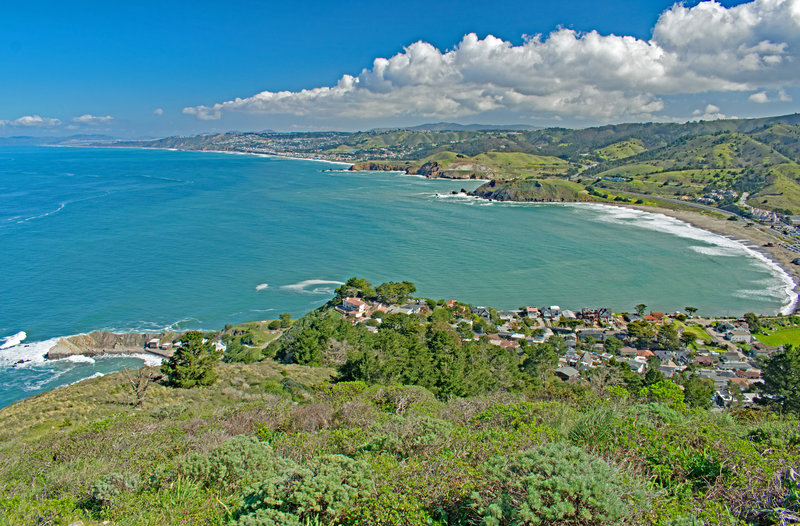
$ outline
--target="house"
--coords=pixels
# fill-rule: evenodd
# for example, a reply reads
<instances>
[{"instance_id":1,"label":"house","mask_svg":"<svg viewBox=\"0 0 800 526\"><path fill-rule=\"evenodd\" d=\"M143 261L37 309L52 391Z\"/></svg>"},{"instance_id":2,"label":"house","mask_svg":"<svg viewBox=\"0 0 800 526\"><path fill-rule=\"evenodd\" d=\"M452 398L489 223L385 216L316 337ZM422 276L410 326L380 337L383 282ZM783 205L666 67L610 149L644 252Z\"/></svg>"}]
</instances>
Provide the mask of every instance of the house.
<instances>
[{"instance_id":1,"label":"house","mask_svg":"<svg viewBox=\"0 0 800 526\"><path fill-rule=\"evenodd\" d=\"M153 338L148 341L146 345L146 348L151 349L158 349L160 345L160 340L157 338Z\"/></svg>"},{"instance_id":2,"label":"house","mask_svg":"<svg viewBox=\"0 0 800 526\"><path fill-rule=\"evenodd\" d=\"M355 297L347 297L342 300L342 303L335 309L348 316L362 317L366 314L367 308L367 304L359 298Z\"/></svg>"},{"instance_id":3,"label":"house","mask_svg":"<svg viewBox=\"0 0 800 526\"><path fill-rule=\"evenodd\" d=\"M590 368L594 367L595 363L594 357L587 350L582 356L580 362L580 368Z\"/></svg>"},{"instance_id":4,"label":"house","mask_svg":"<svg viewBox=\"0 0 800 526\"><path fill-rule=\"evenodd\" d=\"M499 311L498 315L499 315L500 319L504 321L509 321L517 318L518 314L517 311Z\"/></svg>"},{"instance_id":5,"label":"house","mask_svg":"<svg viewBox=\"0 0 800 526\"><path fill-rule=\"evenodd\" d=\"M592 323L598 322L601 323L610 323L612 319L612 315L610 310L606 308L582 308L581 313L581 318Z\"/></svg>"},{"instance_id":6,"label":"house","mask_svg":"<svg viewBox=\"0 0 800 526\"><path fill-rule=\"evenodd\" d=\"M737 370L736 373L737 377L752 380L760 379L761 375L761 370L757 369L749 369L747 370Z\"/></svg>"},{"instance_id":7,"label":"house","mask_svg":"<svg viewBox=\"0 0 800 526\"><path fill-rule=\"evenodd\" d=\"M530 307L530 306L525 308L525 312L528 317L531 318L537 318L540 316L540 312L538 308L536 307Z\"/></svg>"},{"instance_id":8,"label":"house","mask_svg":"<svg viewBox=\"0 0 800 526\"><path fill-rule=\"evenodd\" d=\"M483 306L472 307L471 312L477 315L482 318L487 322L491 322L491 313L490 308Z\"/></svg>"},{"instance_id":9,"label":"house","mask_svg":"<svg viewBox=\"0 0 800 526\"><path fill-rule=\"evenodd\" d=\"M589 329L591 330L584 330L579 332L579 336L582 340L591 337L600 342L605 341L606 337L605 333L601 330L595 330Z\"/></svg>"},{"instance_id":10,"label":"house","mask_svg":"<svg viewBox=\"0 0 800 526\"><path fill-rule=\"evenodd\" d=\"M671 365L661 365L658 369L666 378L670 378L680 369L673 364Z\"/></svg>"},{"instance_id":11,"label":"house","mask_svg":"<svg viewBox=\"0 0 800 526\"><path fill-rule=\"evenodd\" d=\"M632 347L627 346L623 347L622 347L620 351L620 355L624 357L633 357L637 356L638 350Z\"/></svg>"},{"instance_id":12,"label":"house","mask_svg":"<svg viewBox=\"0 0 800 526\"><path fill-rule=\"evenodd\" d=\"M725 338L733 343L744 343L748 344L752 342L753 338L749 330L744 328L739 328L725 332Z\"/></svg>"},{"instance_id":13,"label":"house","mask_svg":"<svg viewBox=\"0 0 800 526\"><path fill-rule=\"evenodd\" d=\"M634 372L638 374L644 374L646 367L646 362L641 362L634 359L622 358L618 360L622 363L626 363L630 368Z\"/></svg>"},{"instance_id":14,"label":"house","mask_svg":"<svg viewBox=\"0 0 800 526\"><path fill-rule=\"evenodd\" d=\"M654 356L654 353L651 351L646 349L644 350L637 350L636 355L638 357L643 358L646 360L649 358Z\"/></svg>"},{"instance_id":15,"label":"house","mask_svg":"<svg viewBox=\"0 0 800 526\"><path fill-rule=\"evenodd\" d=\"M709 355L697 355L695 358L694 363L699 364L697 365L708 367L713 365L719 361L716 357Z\"/></svg>"},{"instance_id":16,"label":"house","mask_svg":"<svg viewBox=\"0 0 800 526\"><path fill-rule=\"evenodd\" d=\"M722 354L721 359L725 362L739 362L744 361L744 355L737 351L729 351Z\"/></svg>"},{"instance_id":17,"label":"house","mask_svg":"<svg viewBox=\"0 0 800 526\"><path fill-rule=\"evenodd\" d=\"M566 364L573 366L577 366L580 361L580 358L576 351L571 349L565 353Z\"/></svg>"},{"instance_id":18,"label":"house","mask_svg":"<svg viewBox=\"0 0 800 526\"><path fill-rule=\"evenodd\" d=\"M564 309L561 313L561 317L568 320L576 320L577 318L576 314L575 312L570 310Z\"/></svg>"},{"instance_id":19,"label":"house","mask_svg":"<svg viewBox=\"0 0 800 526\"><path fill-rule=\"evenodd\" d=\"M579 371L573 367L569 366L560 367L555 370L555 374L560 378L565 381L569 382L573 382L577 380L580 375Z\"/></svg>"},{"instance_id":20,"label":"house","mask_svg":"<svg viewBox=\"0 0 800 526\"><path fill-rule=\"evenodd\" d=\"M752 368L748 363L740 361L730 361L718 365L718 369L722 371L726 371L745 370Z\"/></svg>"}]
</instances>

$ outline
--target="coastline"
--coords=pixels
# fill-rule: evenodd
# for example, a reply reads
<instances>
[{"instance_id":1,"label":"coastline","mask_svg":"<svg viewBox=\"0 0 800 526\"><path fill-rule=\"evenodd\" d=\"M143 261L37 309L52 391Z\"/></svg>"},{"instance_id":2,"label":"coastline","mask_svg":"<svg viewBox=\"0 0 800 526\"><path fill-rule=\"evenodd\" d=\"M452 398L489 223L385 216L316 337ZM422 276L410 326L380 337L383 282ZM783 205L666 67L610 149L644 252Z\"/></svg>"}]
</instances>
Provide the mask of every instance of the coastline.
<instances>
[{"instance_id":1,"label":"coastline","mask_svg":"<svg viewBox=\"0 0 800 526\"><path fill-rule=\"evenodd\" d=\"M754 223L745 223L741 221L730 221L698 212L643 205L594 202L589 204L593 204L631 209L653 214L659 214L679 220L698 228L736 241L748 248L760 254L784 273L793 283L792 291L795 295L793 303L789 305L791 314L795 311L798 305L798 300L797 296L800 291L800 266L793 264L792 260L800 256L779 246L785 241L767 227ZM774 246L765 246L771 242Z\"/></svg>"}]
</instances>

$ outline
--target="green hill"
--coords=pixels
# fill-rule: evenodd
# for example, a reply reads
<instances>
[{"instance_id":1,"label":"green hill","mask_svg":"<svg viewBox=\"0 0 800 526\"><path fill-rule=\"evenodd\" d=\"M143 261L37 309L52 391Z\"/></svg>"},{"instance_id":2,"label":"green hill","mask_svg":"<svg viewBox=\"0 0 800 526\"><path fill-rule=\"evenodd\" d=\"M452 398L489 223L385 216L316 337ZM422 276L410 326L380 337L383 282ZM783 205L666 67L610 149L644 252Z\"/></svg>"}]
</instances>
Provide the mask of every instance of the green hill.
<instances>
[{"instance_id":1,"label":"green hill","mask_svg":"<svg viewBox=\"0 0 800 526\"><path fill-rule=\"evenodd\" d=\"M331 525L465 526L503 524L645 525L710 524L779 524L798 515L796 468L800 467L800 441L797 418L757 409L708 410L709 400L678 374L674 381L637 375L624 363L609 362L574 384L559 380L552 372L564 342L557 338L515 350L458 336L474 328L448 322L469 314L468 306L424 301L428 312L415 315L382 313L383 323L351 323L329 307L346 294L366 294L373 297L413 290L413 283L385 284L374 287L353 277L330 304L300 319L267 348L282 361L264 358L252 364L219 363L214 385L189 389L165 386L156 371L140 407L124 372L95 378L26 399L0 411L0 524L82 524ZM262 323L225 328L230 337L264 330ZM296 365L297 360L329 366Z\"/></svg>"}]
</instances>

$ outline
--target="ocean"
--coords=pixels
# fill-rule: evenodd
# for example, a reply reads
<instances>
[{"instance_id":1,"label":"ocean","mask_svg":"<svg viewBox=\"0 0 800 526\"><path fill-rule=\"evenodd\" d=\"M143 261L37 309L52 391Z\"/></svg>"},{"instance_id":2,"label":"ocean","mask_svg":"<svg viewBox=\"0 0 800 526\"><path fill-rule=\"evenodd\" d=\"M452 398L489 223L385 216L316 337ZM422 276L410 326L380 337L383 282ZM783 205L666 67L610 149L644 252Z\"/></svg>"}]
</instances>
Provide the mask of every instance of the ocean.
<instances>
[{"instance_id":1,"label":"ocean","mask_svg":"<svg viewBox=\"0 0 800 526\"><path fill-rule=\"evenodd\" d=\"M478 181L431 180L392 173L344 171L342 165L315 161L206 152L96 148L0 147L0 405L91 376L143 363L137 357L51 362L41 361L43 341L93 330L144 331L222 328L223 324L278 317L284 311L298 317L328 300L337 284L355 275L374 282L408 280L416 283L419 295L508 308L531 304L577 309L594 305L630 312L640 302L657 311L676 311L692 305L707 314L776 313L794 302L791 280L764 256L738 242L693 227L672 218L621 208L587 204L556 205L488 202L451 193L476 188ZM11 367L22 358L36 361Z\"/></svg>"}]
</instances>

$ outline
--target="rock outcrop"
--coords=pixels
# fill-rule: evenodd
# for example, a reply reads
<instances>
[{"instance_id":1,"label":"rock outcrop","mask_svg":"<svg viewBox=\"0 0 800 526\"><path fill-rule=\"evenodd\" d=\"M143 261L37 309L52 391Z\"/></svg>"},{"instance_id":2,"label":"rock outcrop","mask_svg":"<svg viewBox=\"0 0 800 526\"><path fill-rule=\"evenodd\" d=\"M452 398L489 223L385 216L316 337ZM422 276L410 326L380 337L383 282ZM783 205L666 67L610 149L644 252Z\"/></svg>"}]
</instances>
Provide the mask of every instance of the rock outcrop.
<instances>
[{"instance_id":1,"label":"rock outcrop","mask_svg":"<svg viewBox=\"0 0 800 526\"><path fill-rule=\"evenodd\" d=\"M157 349L146 349L147 342L156 337L162 341L172 342L175 335L170 333L155 333L151 334L131 333L117 334L105 331L97 331L88 334L84 334L61 338L57 342L48 352L46 358L54 360L66 358L77 355L90 356L96 356L108 354L120 354L141 353L147 351L164 356L169 354L165 351Z\"/></svg>"}]
</instances>

